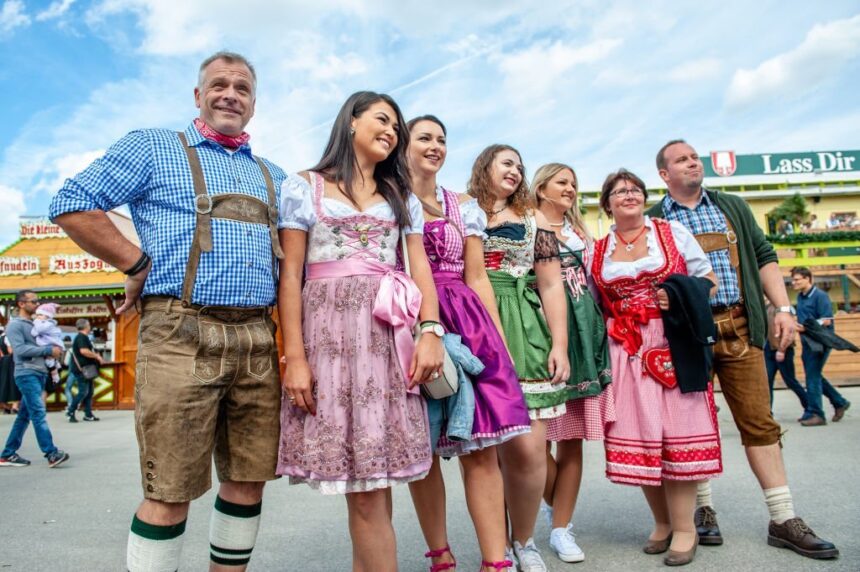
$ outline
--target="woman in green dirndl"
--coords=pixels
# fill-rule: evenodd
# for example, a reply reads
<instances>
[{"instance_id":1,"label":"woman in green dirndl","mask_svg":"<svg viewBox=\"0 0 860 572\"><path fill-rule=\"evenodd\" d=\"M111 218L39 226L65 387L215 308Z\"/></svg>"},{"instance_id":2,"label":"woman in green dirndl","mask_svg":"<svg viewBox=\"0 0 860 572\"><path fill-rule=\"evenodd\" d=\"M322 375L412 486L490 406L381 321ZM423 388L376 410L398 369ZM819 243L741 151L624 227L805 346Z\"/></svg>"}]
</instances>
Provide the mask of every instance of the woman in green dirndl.
<instances>
[{"instance_id":1,"label":"woman in green dirndl","mask_svg":"<svg viewBox=\"0 0 860 572\"><path fill-rule=\"evenodd\" d=\"M561 274L558 242L542 213L534 209L526 181L521 156L514 148L504 145L492 145L483 151L474 162L468 193L475 197L488 218L484 241L485 264L492 284L508 349L513 359L530 417L532 431L501 444L500 451L506 497L511 523L514 552L522 568L545 566L532 538L546 476L545 447L546 421L565 414L568 395L567 381L570 375L568 352L566 303Z\"/></svg>"},{"instance_id":2,"label":"woman in green dirndl","mask_svg":"<svg viewBox=\"0 0 860 572\"><path fill-rule=\"evenodd\" d=\"M532 192L540 210L545 216L559 243L562 275L566 293L568 313L568 346L571 369L565 414L547 422L547 476L544 499L551 508L551 528L549 544L561 560L568 562L582 561L585 555L576 542L571 521L582 476L582 440L604 440L604 425L615 420L615 405L612 391L606 390L611 380L610 364L606 328L601 312L588 286L593 241L581 216L578 203L578 182L573 168L559 163L550 163L539 168L532 182ZM556 441L556 458L551 453L551 443Z\"/></svg>"}]
</instances>

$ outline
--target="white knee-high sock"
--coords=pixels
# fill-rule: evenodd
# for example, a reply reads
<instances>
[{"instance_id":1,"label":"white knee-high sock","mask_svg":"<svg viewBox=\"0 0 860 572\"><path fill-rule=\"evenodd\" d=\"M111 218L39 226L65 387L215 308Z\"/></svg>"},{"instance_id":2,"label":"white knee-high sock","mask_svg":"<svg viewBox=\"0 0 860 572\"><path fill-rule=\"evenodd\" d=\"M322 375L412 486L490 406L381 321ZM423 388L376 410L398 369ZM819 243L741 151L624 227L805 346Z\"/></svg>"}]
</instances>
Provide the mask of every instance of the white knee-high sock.
<instances>
[{"instance_id":1,"label":"white knee-high sock","mask_svg":"<svg viewBox=\"0 0 860 572\"><path fill-rule=\"evenodd\" d=\"M140 520L136 515L133 519L128 539L127 550L127 571L132 572L174 572L178 569L186 521L173 525L163 526L150 524Z\"/></svg>"},{"instance_id":2,"label":"white knee-high sock","mask_svg":"<svg viewBox=\"0 0 860 572\"><path fill-rule=\"evenodd\" d=\"M713 507L710 480L702 481L697 483L697 491L696 508L706 507Z\"/></svg>"},{"instance_id":3,"label":"white knee-high sock","mask_svg":"<svg viewBox=\"0 0 860 572\"><path fill-rule=\"evenodd\" d=\"M793 506L793 500L788 485L763 490L765 497L771 520L779 524L796 517Z\"/></svg>"},{"instance_id":4,"label":"white knee-high sock","mask_svg":"<svg viewBox=\"0 0 860 572\"><path fill-rule=\"evenodd\" d=\"M242 566L249 562L255 544L261 516L261 502L253 505L242 505L225 501L219 495L216 499L210 525L210 558L213 563L228 566Z\"/></svg>"}]
</instances>

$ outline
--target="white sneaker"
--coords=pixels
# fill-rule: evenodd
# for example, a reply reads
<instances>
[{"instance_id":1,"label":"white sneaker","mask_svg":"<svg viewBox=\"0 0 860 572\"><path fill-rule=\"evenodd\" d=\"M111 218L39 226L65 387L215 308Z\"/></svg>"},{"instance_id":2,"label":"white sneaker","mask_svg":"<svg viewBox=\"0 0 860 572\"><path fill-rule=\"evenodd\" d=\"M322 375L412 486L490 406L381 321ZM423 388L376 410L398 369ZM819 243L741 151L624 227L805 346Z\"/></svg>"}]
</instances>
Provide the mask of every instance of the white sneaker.
<instances>
[{"instance_id":1,"label":"white sneaker","mask_svg":"<svg viewBox=\"0 0 860 572\"><path fill-rule=\"evenodd\" d=\"M513 565L511 569L515 572L518 568L518 562L514 553L513 549L510 547L506 547L505 559L511 561Z\"/></svg>"},{"instance_id":2,"label":"white sneaker","mask_svg":"<svg viewBox=\"0 0 860 572\"><path fill-rule=\"evenodd\" d=\"M547 521L548 526L551 528L552 526L553 514L553 510L552 506L548 505L543 499L541 502L539 513L544 515Z\"/></svg>"},{"instance_id":3,"label":"white sneaker","mask_svg":"<svg viewBox=\"0 0 860 572\"><path fill-rule=\"evenodd\" d=\"M575 541L575 536L572 530L572 524L568 524L566 528L555 528L551 531L549 543L551 548L555 551L559 559L565 562L582 562L585 558L584 553Z\"/></svg>"},{"instance_id":4,"label":"white sneaker","mask_svg":"<svg viewBox=\"0 0 860 572\"><path fill-rule=\"evenodd\" d=\"M529 538L523 547L519 542L514 541L514 552L517 558L520 572L547 572L547 568L532 538Z\"/></svg>"}]
</instances>

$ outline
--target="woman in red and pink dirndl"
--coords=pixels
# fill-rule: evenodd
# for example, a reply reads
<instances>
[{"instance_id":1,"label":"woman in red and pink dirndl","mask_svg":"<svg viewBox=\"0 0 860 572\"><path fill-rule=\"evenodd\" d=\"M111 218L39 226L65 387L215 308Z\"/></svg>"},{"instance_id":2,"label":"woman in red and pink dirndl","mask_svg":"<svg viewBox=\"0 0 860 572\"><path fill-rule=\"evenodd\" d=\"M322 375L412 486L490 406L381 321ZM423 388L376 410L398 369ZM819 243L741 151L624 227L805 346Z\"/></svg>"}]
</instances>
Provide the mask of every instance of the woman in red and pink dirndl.
<instances>
[{"instance_id":1,"label":"woman in red and pink dirndl","mask_svg":"<svg viewBox=\"0 0 860 572\"><path fill-rule=\"evenodd\" d=\"M596 243L593 270L594 281L602 296L608 317L610 355L617 420L607 425L605 440L608 478L616 483L639 485L659 485L662 480L698 480L711 478L722 471L720 444L712 391L682 394L677 387L670 389L650 378L642 369L641 353L650 348L667 347L660 310L656 301L656 286L672 273L688 274L688 263L676 244L701 250L698 244L683 225L650 220L646 216L646 225L652 230L647 237L649 256L633 263L612 261L610 257L617 244L613 232ZM696 259L699 273L706 267L707 258ZM682 241L676 240L675 235L681 235Z\"/></svg>"},{"instance_id":2,"label":"woman in red and pink dirndl","mask_svg":"<svg viewBox=\"0 0 860 572\"><path fill-rule=\"evenodd\" d=\"M615 483L641 485L655 518L655 528L644 551L654 554L672 548L666 562L684 563L692 560L697 540L693 521L696 481L715 477L722 472L721 449L712 386L705 391L682 393L679 387L669 387L644 373L642 355L647 349L668 347L660 310L668 307L667 297L656 287L672 273L705 277L716 283L711 264L695 238L682 224L645 218L644 207L647 194L642 180L624 169L607 177L601 193L600 206L616 220L609 233L595 244L592 277L601 297L607 325L616 414L616 421L607 424L605 437L606 475Z\"/></svg>"}]
</instances>

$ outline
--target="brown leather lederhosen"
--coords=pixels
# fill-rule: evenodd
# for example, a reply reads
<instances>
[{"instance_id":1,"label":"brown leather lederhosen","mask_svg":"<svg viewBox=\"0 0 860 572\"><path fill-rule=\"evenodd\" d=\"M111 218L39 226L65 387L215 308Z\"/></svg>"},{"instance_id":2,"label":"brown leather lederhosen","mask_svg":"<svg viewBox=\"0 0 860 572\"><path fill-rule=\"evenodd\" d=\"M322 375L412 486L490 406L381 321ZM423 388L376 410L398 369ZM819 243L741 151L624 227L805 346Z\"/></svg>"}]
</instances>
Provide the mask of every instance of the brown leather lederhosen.
<instances>
[{"instance_id":1,"label":"brown leather lederhosen","mask_svg":"<svg viewBox=\"0 0 860 572\"><path fill-rule=\"evenodd\" d=\"M240 193L224 193L213 196L208 194L201 164L195 147L189 145L184 133L177 132L186 153L193 181L196 222L194 236L188 258L181 296L181 303L184 308L191 306L192 293L202 252L211 252L213 248L211 225L211 217L267 225L269 229L272 249L272 268L273 278L277 279L277 260L285 257L279 243L277 228L278 212L274 182L268 169L259 157L254 155L254 159L261 170L265 179L268 198L268 204L255 197Z\"/></svg>"},{"instance_id":2,"label":"brown leather lederhosen","mask_svg":"<svg viewBox=\"0 0 860 572\"><path fill-rule=\"evenodd\" d=\"M727 232L711 232L694 235L702 248L707 253L728 248L730 262L738 278L739 302L729 307L715 311L713 315L718 332L718 341L714 348L715 356L714 367L723 392L741 436L742 443L746 446L766 446L779 442L780 428L773 418L770 409L769 394L762 351L749 344L749 331L744 303L743 280L740 264L738 237L732 224L726 216Z\"/></svg>"}]
</instances>

